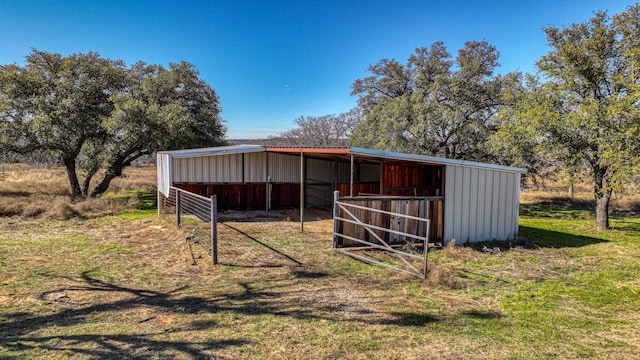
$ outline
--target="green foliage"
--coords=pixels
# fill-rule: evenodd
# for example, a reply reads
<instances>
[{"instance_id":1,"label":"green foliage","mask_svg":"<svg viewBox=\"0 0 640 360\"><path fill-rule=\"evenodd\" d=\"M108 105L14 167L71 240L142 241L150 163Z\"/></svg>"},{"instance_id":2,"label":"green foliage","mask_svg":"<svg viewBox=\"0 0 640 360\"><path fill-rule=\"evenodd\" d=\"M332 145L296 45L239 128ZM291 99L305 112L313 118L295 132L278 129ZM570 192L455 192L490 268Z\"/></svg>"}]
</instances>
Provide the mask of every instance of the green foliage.
<instances>
[{"instance_id":1,"label":"green foliage","mask_svg":"<svg viewBox=\"0 0 640 360\"><path fill-rule=\"evenodd\" d=\"M0 66L0 150L22 154L48 154L66 166L73 197L98 196L106 191L112 178L122 175L122 169L141 156L151 154L158 150L220 145L224 143L225 128L219 114L221 110L218 96L210 86L200 79L194 66L186 62L170 64L168 70L159 65L150 65L140 62L127 69L122 61L101 58L97 53L75 54L66 57L34 49L26 59L26 66L10 65ZM104 172L103 178L90 193L89 184L101 168ZM84 183L80 185L77 173L78 168L85 172Z\"/></svg>"},{"instance_id":2,"label":"green foliage","mask_svg":"<svg viewBox=\"0 0 640 360\"><path fill-rule=\"evenodd\" d=\"M573 174L583 167L593 176L596 199L597 225L600 230L608 228L608 207L612 191L621 188L624 180L637 171L640 160L640 113L638 107L640 99L640 71L638 71L640 40L637 33L640 26L640 5L634 5L622 13L611 18L604 12L597 12L589 22L577 24L561 29L549 26L545 30L551 51L537 62L541 78L528 76L522 86L514 92L515 106L504 109L501 115L504 122L496 134L494 144L500 149L513 149L510 155L524 163L532 161L531 156L527 159L519 158L518 154L543 153L565 167L573 169Z\"/></svg>"},{"instance_id":3,"label":"green foliage","mask_svg":"<svg viewBox=\"0 0 640 360\"><path fill-rule=\"evenodd\" d=\"M358 103L366 118L351 138L352 145L370 147L378 149L441 156L460 159L485 160L490 157L484 144L493 130L491 123L495 113L504 103L501 93L508 83L509 77L493 75L499 54L495 47L484 41L468 41L460 51L454 61L442 42L436 42L429 48L419 48L410 56L405 66L394 60L384 59L367 69L374 75L354 81L352 94L359 95Z\"/></svg>"}]
</instances>

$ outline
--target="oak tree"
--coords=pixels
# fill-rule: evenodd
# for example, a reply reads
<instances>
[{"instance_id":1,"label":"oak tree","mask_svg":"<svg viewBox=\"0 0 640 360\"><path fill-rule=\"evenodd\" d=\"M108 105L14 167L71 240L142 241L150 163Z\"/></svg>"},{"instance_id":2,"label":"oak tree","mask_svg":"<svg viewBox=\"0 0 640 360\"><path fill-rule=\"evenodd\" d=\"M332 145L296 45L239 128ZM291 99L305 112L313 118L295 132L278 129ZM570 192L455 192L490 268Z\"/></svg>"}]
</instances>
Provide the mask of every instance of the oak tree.
<instances>
[{"instance_id":1,"label":"oak tree","mask_svg":"<svg viewBox=\"0 0 640 360\"><path fill-rule=\"evenodd\" d=\"M220 115L219 99L215 91L199 77L197 70L187 62L171 64L167 70L161 66L136 63L128 69L122 61L102 58L96 53L74 54L67 57L34 49L27 57L25 66L13 64L0 66L0 151L26 155L33 154L46 154L57 159L66 168L72 197L98 196L105 192L113 178L122 174L122 170L137 158L161 149L177 149L190 147L215 146L224 143L225 128ZM89 188L92 179L102 168L104 175L92 192ZM78 170L85 172L84 181L80 184Z\"/></svg>"},{"instance_id":2,"label":"oak tree","mask_svg":"<svg viewBox=\"0 0 640 360\"><path fill-rule=\"evenodd\" d=\"M356 80L352 86L352 95L359 95L358 104L365 116L365 120L357 129L351 141L354 145L386 150L441 156L450 158L474 160L487 160L489 155L484 144L493 131L492 120L502 103L501 93L504 86L505 77L494 74L499 54L495 47L484 41L467 41L454 60L442 42L433 43L429 48L417 48L404 65L394 60L384 59L367 69L374 75L363 79Z\"/></svg>"},{"instance_id":3,"label":"oak tree","mask_svg":"<svg viewBox=\"0 0 640 360\"><path fill-rule=\"evenodd\" d=\"M545 31L550 51L537 62L539 76L528 76L517 105L508 109L505 118L511 120L496 133L507 144L518 148L522 144L533 144L532 151L554 153L556 157L569 166L582 165L592 178L596 209L597 230L609 229L609 205L613 191L621 186L626 178L640 170L640 32L640 5L629 6L626 11L611 17L605 12L595 12L593 18L583 23L576 23L564 28L549 26ZM523 139L521 143L508 141L515 138Z\"/></svg>"}]
</instances>

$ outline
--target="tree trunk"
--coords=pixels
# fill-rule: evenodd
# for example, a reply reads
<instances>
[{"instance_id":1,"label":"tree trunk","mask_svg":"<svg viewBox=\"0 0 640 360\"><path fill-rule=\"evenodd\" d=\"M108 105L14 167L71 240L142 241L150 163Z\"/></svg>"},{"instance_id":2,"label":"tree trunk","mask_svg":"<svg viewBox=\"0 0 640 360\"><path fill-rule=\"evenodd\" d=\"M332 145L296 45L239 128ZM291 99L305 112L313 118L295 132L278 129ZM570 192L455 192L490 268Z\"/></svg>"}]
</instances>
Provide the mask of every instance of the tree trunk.
<instances>
[{"instance_id":1,"label":"tree trunk","mask_svg":"<svg viewBox=\"0 0 640 360\"><path fill-rule=\"evenodd\" d=\"M569 184L568 192L568 196L572 199L574 198L574 184L572 183Z\"/></svg>"},{"instance_id":2,"label":"tree trunk","mask_svg":"<svg viewBox=\"0 0 640 360\"><path fill-rule=\"evenodd\" d=\"M109 187L111 179L112 181L116 177L121 176L124 166L118 165L110 166L107 170L101 181L97 185L91 193L90 197L93 198L100 197Z\"/></svg>"},{"instance_id":3,"label":"tree trunk","mask_svg":"<svg viewBox=\"0 0 640 360\"><path fill-rule=\"evenodd\" d=\"M85 197L89 195L89 191L90 183L93 177L97 172L99 169L99 167L91 167L93 168L89 169L82 184L82 193Z\"/></svg>"},{"instance_id":4,"label":"tree trunk","mask_svg":"<svg viewBox=\"0 0 640 360\"><path fill-rule=\"evenodd\" d=\"M69 159L64 159L63 162L65 166L71 189L71 195L73 199L82 198L83 196L77 175L76 170L76 166L75 159L67 160Z\"/></svg>"},{"instance_id":5,"label":"tree trunk","mask_svg":"<svg viewBox=\"0 0 640 360\"><path fill-rule=\"evenodd\" d=\"M107 173L93 190L91 193L90 197L93 198L100 197L108 188L110 184L110 181L114 179L116 177L115 175L111 173Z\"/></svg>"},{"instance_id":6,"label":"tree trunk","mask_svg":"<svg viewBox=\"0 0 640 360\"><path fill-rule=\"evenodd\" d=\"M611 191L603 191L605 192L596 195L596 212L597 230L600 231L609 229L609 204L611 196Z\"/></svg>"},{"instance_id":7,"label":"tree trunk","mask_svg":"<svg viewBox=\"0 0 640 360\"><path fill-rule=\"evenodd\" d=\"M594 191L596 203L596 213L597 231L609 230L609 205L612 193L612 189L608 189L608 182L606 178L606 170L598 169L594 172L594 178L595 182Z\"/></svg>"}]
</instances>

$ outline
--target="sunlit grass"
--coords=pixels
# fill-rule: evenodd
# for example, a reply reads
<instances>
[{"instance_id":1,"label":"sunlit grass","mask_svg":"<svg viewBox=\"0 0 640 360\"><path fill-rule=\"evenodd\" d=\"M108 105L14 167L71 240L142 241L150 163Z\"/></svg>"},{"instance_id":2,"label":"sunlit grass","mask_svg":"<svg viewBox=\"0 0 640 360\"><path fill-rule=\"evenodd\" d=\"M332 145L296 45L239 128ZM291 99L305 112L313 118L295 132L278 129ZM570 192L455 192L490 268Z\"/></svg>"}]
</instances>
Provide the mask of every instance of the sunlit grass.
<instances>
[{"instance_id":1,"label":"sunlit grass","mask_svg":"<svg viewBox=\"0 0 640 360\"><path fill-rule=\"evenodd\" d=\"M68 203L78 215L69 219L19 214L0 218L0 358L142 358L421 359L425 358L482 359L603 359L636 358L640 348L640 218L629 213L616 213L611 217L612 231L597 232L591 210L532 201L523 206L519 232L534 246L518 247L515 243L492 255L466 247L450 247L429 253L429 279L421 280L331 252L332 220L309 222L302 233L298 223L287 221L230 222L219 226L219 265L211 265L208 237L191 242L195 260L194 266L184 237L200 222L188 220L177 230L174 216L157 216L152 188L128 177L104 199L83 205ZM43 194L25 190L15 197L33 203ZM108 208L117 202L123 207Z\"/></svg>"}]
</instances>

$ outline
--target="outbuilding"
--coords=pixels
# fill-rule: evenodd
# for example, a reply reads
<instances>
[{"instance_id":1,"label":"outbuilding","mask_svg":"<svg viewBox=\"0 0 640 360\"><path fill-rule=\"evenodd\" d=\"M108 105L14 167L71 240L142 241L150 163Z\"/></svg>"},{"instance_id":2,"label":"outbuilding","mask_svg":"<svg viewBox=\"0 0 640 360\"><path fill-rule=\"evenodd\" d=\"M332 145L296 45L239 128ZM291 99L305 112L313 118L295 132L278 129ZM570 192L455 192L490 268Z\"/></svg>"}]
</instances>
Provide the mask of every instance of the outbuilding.
<instances>
[{"instance_id":1,"label":"outbuilding","mask_svg":"<svg viewBox=\"0 0 640 360\"><path fill-rule=\"evenodd\" d=\"M205 196L216 195L219 210L233 209L246 210L266 210L282 208L299 208L302 220L305 208L312 207L331 209L333 200L333 191L338 190L341 196L424 196L441 199L439 206L429 210L433 222L432 239L446 243L453 239L458 243L497 240L513 240L517 237L520 184L521 175L526 173L526 169L444 158L374 150L355 147L274 147L255 145L230 146L161 152L157 153L158 191L160 202L168 197L172 186Z\"/></svg>"}]
</instances>

